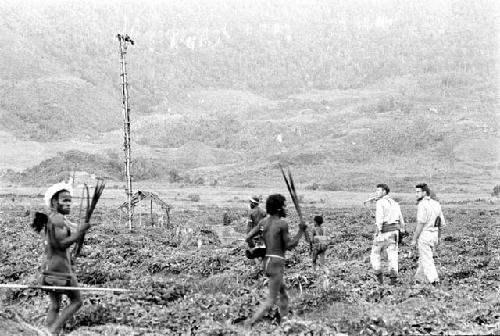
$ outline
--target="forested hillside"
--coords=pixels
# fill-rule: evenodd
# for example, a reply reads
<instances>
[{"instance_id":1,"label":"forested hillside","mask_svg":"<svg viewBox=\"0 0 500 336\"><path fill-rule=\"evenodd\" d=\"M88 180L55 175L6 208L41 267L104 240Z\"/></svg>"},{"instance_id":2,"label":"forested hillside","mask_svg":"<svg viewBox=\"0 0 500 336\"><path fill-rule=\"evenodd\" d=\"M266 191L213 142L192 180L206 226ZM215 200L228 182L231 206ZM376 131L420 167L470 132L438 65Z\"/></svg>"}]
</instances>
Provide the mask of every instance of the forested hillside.
<instances>
[{"instance_id":1,"label":"forested hillside","mask_svg":"<svg viewBox=\"0 0 500 336\"><path fill-rule=\"evenodd\" d=\"M129 48L128 61L133 119L133 140L136 145L163 149L180 147L192 141L247 156L254 179L278 160L288 161L307 171L310 165L343 165L349 173L353 164L362 171L387 158L401 170L401 178L411 176L425 177L434 171L457 177L462 172L469 177L490 173L498 165L498 131L496 93L498 36L495 25L497 6L495 1L327 1L221 1L199 2L195 1L71 2L48 1L37 5L11 2L2 5L0 74L2 127L20 139L43 141L73 137L96 139L121 128L121 98L117 33L126 31L137 43ZM413 174L414 161L425 156L430 164ZM476 150L483 151L479 166L468 159ZM237 179L232 171L217 172L229 180Z\"/></svg>"}]
</instances>

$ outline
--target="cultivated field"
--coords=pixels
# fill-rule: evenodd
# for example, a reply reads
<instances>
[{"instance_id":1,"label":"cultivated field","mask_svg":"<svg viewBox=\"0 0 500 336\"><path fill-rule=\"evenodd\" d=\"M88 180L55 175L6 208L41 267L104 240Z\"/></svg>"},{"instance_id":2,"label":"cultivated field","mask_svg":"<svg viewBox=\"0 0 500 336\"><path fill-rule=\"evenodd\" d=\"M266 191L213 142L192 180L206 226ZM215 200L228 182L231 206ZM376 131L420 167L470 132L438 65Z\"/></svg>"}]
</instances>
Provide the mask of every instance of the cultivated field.
<instances>
[{"instance_id":1,"label":"cultivated field","mask_svg":"<svg viewBox=\"0 0 500 336\"><path fill-rule=\"evenodd\" d=\"M252 315L267 294L266 280L258 274L256 265L245 258L243 241L245 205L244 195L258 193L253 190L225 190L225 202L209 202L209 189L199 189L200 201L195 203L182 195L195 193L190 190L178 190L179 196L172 212L172 229L150 226L149 216L142 217L143 226L132 233L118 224L119 216L116 206L119 202L112 195L120 190L108 190L94 215L94 226L88 235L82 254L76 265L79 281L85 286L130 288L135 292L122 294L105 294L85 293L84 306L66 327L65 334L74 335L239 335L244 334L267 335L317 335L484 334L500 334L499 295L500 243L497 206L480 198L462 199L447 199L441 194L448 223L437 259L442 284L440 288L413 284L413 275L416 269L416 258L408 256L409 246L402 246L400 250L400 284L396 287L378 286L373 278L368 260L371 243L372 218L368 209L355 205L367 195L356 194L332 194L314 198L312 193L304 195L304 212L308 218L317 213L324 214L327 231L331 238L326 269L317 273L313 272L306 244L302 242L297 249L287 254L286 282L290 290L292 323L284 328L278 325L279 315L276 308L251 331L242 329L244 321ZM3 195L1 206L2 215L0 255L0 283L35 283L43 253L41 238L29 229L30 211L41 210L42 201L34 191L31 195L20 192ZM36 328L43 324L49 298L38 290L1 290L0 334L37 335ZM400 195L411 232L414 228L415 206L410 195ZM229 211L232 222L230 226L221 226L224 211ZM290 221L292 234L297 230L295 212L291 211Z\"/></svg>"},{"instance_id":2,"label":"cultivated field","mask_svg":"<svg viewBox=\"0 0 500 336\"><path fill-rule=\"evenodd\" d=\"M500 334L499 274L500 132L498 118L498 22L496 1L441 0L401 1L317 1L313 7L308 1L204 1L188 0L152 1L63 1L0 1L0 206L0 283L36 284L44 254L42 239L29 226L35 212L41 210L46 186L72 177L75 184L95 184L94 176L109 181L92 219L93 224L75 268L82 286L128 288L130 293L84 293L84 306L64 328L65 335L346 335ZM287 192L278 165L292 167L306 220L321 212L330 241L326 268L315 273L305 241L287 255L286 280L291 296L291 325L280 326L276 308L250 332L242 327L267 296L267 284L254 261L244 258L247 197ZM412 282L418 260L409 254L409 240L401 248L399 286L377 286L369 262L373 228L373 210L362 206L379 181L391 186L413 233L416 209L413 185L425 181L438 192L448 224L436 259L443 284L438 288ZM0 290L0 335L34 336L44 324L49 297L38 290ZM171 225L159 227L158 207L147 200L136 208L135 230L130 232L118 207L125 201L122 104L122 81L129 77L131 117L131 170L134 191L151 191L172 206ZM130 35L137 43L127 51L127 78L121 72L117 33ZM291 233L297 231L297 216L289 201ZM72 220L77 220L81 189L75 192Z\"/></svg>"}]
</instances>

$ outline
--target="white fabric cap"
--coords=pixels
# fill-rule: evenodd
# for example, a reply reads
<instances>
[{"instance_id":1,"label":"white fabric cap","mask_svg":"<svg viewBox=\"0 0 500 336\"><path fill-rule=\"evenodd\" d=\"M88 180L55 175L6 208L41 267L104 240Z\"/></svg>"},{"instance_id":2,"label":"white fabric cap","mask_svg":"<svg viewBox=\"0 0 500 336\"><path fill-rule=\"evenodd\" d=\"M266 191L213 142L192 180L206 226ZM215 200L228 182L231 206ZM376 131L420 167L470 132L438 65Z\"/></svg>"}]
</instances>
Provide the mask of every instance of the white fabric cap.
<instances>
[{"instance_id":1,"label":"white fabric cap","mask_svg":"<svg viewBox=\"0 0 500 336\"><path fill-rule=\"evenodd\" d=\"M72 184L65 183L64 181L53 185L49 187L45 194L44 198L44 202L47 207L50 208L51 204L51 200L53 196L53 195L62 190L66 190L69 191L70 195L73 196L73 189L71 185Z\"/></svg>"}]
</instances>

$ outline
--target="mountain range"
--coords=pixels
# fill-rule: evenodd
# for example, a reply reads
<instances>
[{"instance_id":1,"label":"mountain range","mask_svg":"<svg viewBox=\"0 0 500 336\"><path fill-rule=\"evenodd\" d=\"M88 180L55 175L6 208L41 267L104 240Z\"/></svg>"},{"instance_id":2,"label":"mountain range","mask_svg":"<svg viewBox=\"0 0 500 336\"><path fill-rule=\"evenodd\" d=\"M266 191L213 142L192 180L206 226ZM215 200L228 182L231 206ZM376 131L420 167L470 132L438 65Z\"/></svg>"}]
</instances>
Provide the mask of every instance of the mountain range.
<instances>
[{"instance_id":1,"label":"mountain range","mask_svg":"<svg viewBox=\"0 0 500 336\"><path fill-rule=\"evenodd\" d=\"M278 163L291 166L301 186L312 189L343 190L370 189L382 180L400 189L411 188L416 182L427 181L446 191L491 190L498 181L499 155L497 37L494 14L498 8L495 1L426 1L419 3L400 1L286 1L214 1L201 4L195 1L143 1L129 2L5 2L0 7L3 20L0 24L0 133L1 173L7 183L46 184L68 176L72 170L82 170L119 181L124 181L121 81L117 34L126 31L136 42L128 47L127 62L131 104L133 172L135 180L154 179L168 183L250 186L281 184Z\"/></svg>"}]
</instances>

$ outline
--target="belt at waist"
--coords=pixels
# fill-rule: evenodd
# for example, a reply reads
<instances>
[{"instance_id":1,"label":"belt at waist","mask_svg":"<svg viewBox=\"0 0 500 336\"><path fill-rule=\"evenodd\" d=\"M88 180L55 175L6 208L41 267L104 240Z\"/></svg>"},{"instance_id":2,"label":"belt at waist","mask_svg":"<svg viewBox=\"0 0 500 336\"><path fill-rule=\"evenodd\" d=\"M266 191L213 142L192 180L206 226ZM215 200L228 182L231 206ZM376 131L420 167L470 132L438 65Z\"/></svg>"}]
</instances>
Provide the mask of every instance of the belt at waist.
<instances>
[{"instance_id":1,"label":"belt at waist","mask_svg":"<svg viewBox=\"0 0 500 336\"><path fill-rule=\"evenodd\" d=\"M384 233L397 230L399 229L399 223L383 223L381 232Z\"/></svg>"},{"instance_id":2,"label":"belt at waist","mask_svg":"<svg viewBox=\"0 0 500 336\"><path fill-rule=\"evenodd\" d=\"M421 231L424 232L437 232L440 230L437 228L432 227L430 228L425 228Z\"/></svg>"},{"instance_id":3,"label":"belt at waist","mask_svg":"<svg viewBox=\"0 0 500 336\"><path fill-rule=\"evenodd\" d=\"M266 254L266 257L272 258L276 258L284 260L287 260L283 257L278 255L270 255Z\"/></svg>"},{"instance_id":4,"label":"belt at waist","mask_svg":"<svg viewBox=\"0 0 500 336\"><path fill-rule=\"evenodd\" d=\"M68 273L56 272L48 270L44 270L42 273L45 275L49 275L62 277L71 278L73 275L73 273Z\"/></svg>"}]
</instances>

